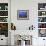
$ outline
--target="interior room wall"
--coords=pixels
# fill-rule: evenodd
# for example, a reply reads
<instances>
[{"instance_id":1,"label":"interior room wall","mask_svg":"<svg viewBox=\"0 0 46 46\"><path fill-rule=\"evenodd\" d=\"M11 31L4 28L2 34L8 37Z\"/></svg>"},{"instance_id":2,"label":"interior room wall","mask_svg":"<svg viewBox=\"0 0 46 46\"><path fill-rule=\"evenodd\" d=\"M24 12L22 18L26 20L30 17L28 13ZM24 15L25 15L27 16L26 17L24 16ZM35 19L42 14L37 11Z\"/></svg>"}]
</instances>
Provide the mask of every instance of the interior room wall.
<instances>
[{"instance_id":1,"label":"interior room wall","mask_svg":"<svg viewBox=\"0 0 46 46\"><path fill-rule=\"evenodd\" d=\"M37 31L38 25L38 3L46 3L46 0L11 0L11 22L15 24L13 25L15 25L17 30L27 30L29 29L29 26L34 25L35 26L35 30L36 34L34 36L38 35L38 31L37 33L38 29ZM26 9L27 10L28 8L29 12L29 20L17 20L17 10L19 10L20 9ZM42 43L43 45L42 46L44 46L43 40L43 38L39 38L35 37L37 38L34 37L32 40L33 41L33 45L36 46L40 46ZM18 32L19 32L20 31L18 31ZM41 40L41 41L40 42L40 40ZM38 43L39 43L39 44L38 45Z\"/></svg>"},{"instance_id":2,"label":"interior room wall","mask_svg":"<svg viewBox=\"0 0 46 46\"><path fill-rule=\"evenodd\" d=\"M45 3L46 0L38 0L40 1L36 0L18 0L20 1L16 0L11 0L11 22L15 24L13 25L15 25L17 30L28 30L29 28L29 26L34 25L34 26L36 30L38 26L38 3ZM17 10L23 10L21 9L29 10L29 20L17 20Z\"/></svg>"},{"instance_id":3,"label":"interior room wall","mask_svg":"<svg viewBox=\"0 0 46 46\"><path fill-rule=\"evenodd\" d=\"M37 26L36 27L37 23L36 25L37 22L37 12L36 14L37 10L37 1L35 4L35 1L29 0L18 0L20 1L16 0L12 0L11 3L11 17L12 15L11 20L13 21L10 21L16 25L16 29L19 30L28 30L29 28L29 26L34 25L36 28ZM29 10L29 20L17 20L17 10L23 10L21 9L25 10Z\"/></svg>"}]
</instances>

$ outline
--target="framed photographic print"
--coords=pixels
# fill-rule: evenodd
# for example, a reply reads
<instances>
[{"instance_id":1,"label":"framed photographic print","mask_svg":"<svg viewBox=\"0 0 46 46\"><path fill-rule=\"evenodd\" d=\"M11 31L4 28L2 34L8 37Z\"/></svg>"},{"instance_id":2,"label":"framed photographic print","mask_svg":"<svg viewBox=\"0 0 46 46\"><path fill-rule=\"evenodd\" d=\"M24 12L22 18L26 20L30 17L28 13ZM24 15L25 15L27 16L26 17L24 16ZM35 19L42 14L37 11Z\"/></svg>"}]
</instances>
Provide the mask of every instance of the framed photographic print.
<instances>
[{"instance_id":1,"label":"framed photographic print","mask_svg":"<svg viewBox=\"0 0 46 46\"><path fill-rule=\"evenodd\" d=\"M17 10L17 20L29 20L29 10Z\"/></svg>"}]
</instances>

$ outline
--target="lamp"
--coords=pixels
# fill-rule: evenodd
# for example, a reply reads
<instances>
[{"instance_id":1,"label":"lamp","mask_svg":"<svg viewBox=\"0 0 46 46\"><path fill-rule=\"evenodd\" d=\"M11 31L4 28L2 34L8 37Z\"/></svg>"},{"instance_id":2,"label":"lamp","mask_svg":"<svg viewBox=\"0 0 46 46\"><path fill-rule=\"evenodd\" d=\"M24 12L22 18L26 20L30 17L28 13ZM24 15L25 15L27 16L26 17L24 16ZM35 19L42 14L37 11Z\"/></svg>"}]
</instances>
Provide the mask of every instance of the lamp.
<instances>
[{"instance_id":1,"label":"lamp","mask_svg":"<svg viewBox=\"0 0 46 46\"><path fill-rule=\"evenodd\" d=\"M12 23L11 24L11 30L16 30L16 26Z\"/></svg>"}]
</instances>

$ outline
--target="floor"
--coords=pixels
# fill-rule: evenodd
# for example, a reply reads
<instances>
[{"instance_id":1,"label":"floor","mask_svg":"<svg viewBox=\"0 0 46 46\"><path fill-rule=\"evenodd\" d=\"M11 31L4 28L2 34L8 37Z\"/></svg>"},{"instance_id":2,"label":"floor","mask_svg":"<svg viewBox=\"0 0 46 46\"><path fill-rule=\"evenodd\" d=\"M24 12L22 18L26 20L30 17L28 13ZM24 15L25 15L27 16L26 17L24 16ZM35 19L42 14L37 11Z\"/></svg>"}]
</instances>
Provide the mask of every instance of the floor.
<instances>
[{"instance_id":1,"label":"floor","mask_svg":"<svg viewBox=\"0 0 46 46\"><path fill-rule=\"evenodd\" d=\"M7 45L0 45L1 46L9 46Z\"/></svg>"}]
</instances>

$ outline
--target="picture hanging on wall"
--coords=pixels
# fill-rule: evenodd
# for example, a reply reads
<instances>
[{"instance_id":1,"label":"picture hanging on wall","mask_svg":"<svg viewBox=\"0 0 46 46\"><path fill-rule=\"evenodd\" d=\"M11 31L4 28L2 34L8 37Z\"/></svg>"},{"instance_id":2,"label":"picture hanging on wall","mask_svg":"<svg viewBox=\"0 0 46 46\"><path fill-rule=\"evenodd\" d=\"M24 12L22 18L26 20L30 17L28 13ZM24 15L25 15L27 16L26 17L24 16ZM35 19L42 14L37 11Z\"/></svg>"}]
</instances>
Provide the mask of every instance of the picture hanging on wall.
<instances>
[{"instance_id":1,"label":"picture hanging on wall","mask_svg":"<svg viewBox=\"0 0 46 46\"><path fill-rule=\"evenodd\" d=\"M17 20L29 20L29 10L17 10Z\"/></svg>"}]
</instances>

